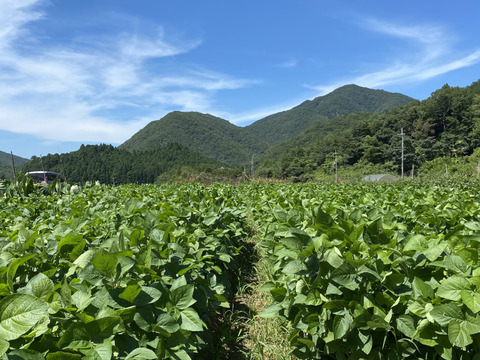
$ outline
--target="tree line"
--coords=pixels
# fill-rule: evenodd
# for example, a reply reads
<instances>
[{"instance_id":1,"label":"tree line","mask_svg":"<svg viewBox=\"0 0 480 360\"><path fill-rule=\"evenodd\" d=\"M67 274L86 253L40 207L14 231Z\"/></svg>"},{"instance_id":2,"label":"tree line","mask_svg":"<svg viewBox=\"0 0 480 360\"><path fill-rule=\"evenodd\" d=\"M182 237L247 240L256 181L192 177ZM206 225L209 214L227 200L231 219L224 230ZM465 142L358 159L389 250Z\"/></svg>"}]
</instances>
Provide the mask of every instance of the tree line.
<instances>
[{"instance_id":1,"label":"tree line","mask_svg":"<svg viewBox=\"0 0 480 360\"><path fill-rule=\"evenodd\" d=\"M404 169L417 169L426 163L440 157L457 158L471 155L480 145L480 80L470 86L463 88L446 85L436 91L425 101L415 101L388 111L384 114L372 113L356 113L332 119L316 125L294 138L268 151L259 169L259 175L305 180L322 171L331 171L334 150L338 153L338 164L345 167L380 165L387 171L400 173L401 163L401 148L402 136L404 141Z\"/></svg>"},{"instance_id":2,"label":"tree line","mask_svg":"<svg viewBox=\"0 0 480 360\"><path fill-rule=\"evenodd\" d=\"M72 182L100 181L102 183L113 183L117 184L130 183L155 183L160 176L165 180L169 179L168 173L173 175L182 168L186 168L198 171L218 168L222 166L220 162L204 156L178 144L170 144L159 149L144 151L129 151L105 144L99 145L82 145L78 151L64 154L51 154L41 157L33 157L23 168L24 172L40 170L45 170L59 172L67 181Z\"/></svg>"}]
</instances>

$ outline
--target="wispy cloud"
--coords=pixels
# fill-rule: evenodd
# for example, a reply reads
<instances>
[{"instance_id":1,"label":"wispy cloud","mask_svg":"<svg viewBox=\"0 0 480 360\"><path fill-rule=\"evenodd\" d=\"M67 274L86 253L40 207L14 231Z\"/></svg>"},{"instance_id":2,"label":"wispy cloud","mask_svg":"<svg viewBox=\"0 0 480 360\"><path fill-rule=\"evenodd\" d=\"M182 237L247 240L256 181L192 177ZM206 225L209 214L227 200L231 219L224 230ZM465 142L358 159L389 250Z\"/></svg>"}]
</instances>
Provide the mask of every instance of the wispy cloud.
<instances>
[{"instance_id":1,"label":"wispy cloud","mask_svg":"<svg viewBox=\"0 0 480 360\"><path fill-rule=\"evenodd\" d=\"M201 45L201 39L177 41L172 42L160 26L151 33L128 31L99 38L84 36L80 39L74 39L68 45L56 43L46 37L36 38L29 28L31 22L44 20L45 15L40 9L44 4L42 0L0 0L0 79L0 94L0 130L29 134L56 141L105 142L121 143L150 121L174 109L203 111L211 109L213 95L217 91L248 86L256 81L235 78L225 74L183 64L176 60L161 62L191 51ZM25 42L27 34L30 40Z\"/></svg>"},{"instance_id":2,"label":"wispy cloud","mask_svg":"<svg viewBox=\"0 0 480 360\"><path fill-rule=\"evenodd\" d=\"M279 64L278 66L282 68L289 68L296 67L298 64L298 60L295 59L291 59Z\"/></svg>"},{"instance_id":3,"label":"wispy cloud","mask_svg":"<svg viewBox=\"0 0 480 360\"><path fill-rule=\"evenodd\" d=\"M308 87L317 90L320 95L330 92L342 85L353 83L362 86L373 88L396 84L414 83L430 79L448 72L480 63L480 50L476 50L459 58L452 55L453 51L454 39L445 29L439 26L428 25L418 26L407 26L369 18L364 20L361 25L372 31L410 42L414 48L397 55L397 59L392 62L390 58L385 61L385 66L378 71L368 72L363 75L341 79L332 83L323 85L305 85Z\"/></svg>"}]
</instances>

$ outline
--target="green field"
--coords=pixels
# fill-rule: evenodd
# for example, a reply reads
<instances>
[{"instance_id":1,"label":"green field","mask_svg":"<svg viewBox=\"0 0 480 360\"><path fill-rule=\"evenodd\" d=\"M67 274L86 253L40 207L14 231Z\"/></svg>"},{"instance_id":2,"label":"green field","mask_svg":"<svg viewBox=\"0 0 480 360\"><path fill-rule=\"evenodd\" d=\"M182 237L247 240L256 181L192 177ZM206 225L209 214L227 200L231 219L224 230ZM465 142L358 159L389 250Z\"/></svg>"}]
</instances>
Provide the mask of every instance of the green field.
<instances>
[{"instance_id":1,"label":"green field","mask_svg":"<svg viewBox=\"0 0 480 360\"><path fill-rule=\"evenodd\" d=\"M265 348L258 345L251 330L257 321L268 327L275 323L288 330L276 332L274 342L286 347L290 357L312 359L477 359L480 352L480 274L479 259L480 233L480 190L436 186L345 184L261 184L245 183L238 186L215 184L209 187L198 184L101 186L70 187L64 184L34 189L25 184L18 188L3 183L0 190L0 359L213 359L218 358L261 359ZM265 309L241 310L242 316L235 315L239 292L245 304L258 289L267 295ZM263 272L250 287L250 291L242 291L246 269L259 269L262 263ZM226 340L249 345L252 350L238 351ZM249 249L249 244L255 244L255 257ZM246 331L232 333L239 326Z\"/></svg>"}]
</instances>

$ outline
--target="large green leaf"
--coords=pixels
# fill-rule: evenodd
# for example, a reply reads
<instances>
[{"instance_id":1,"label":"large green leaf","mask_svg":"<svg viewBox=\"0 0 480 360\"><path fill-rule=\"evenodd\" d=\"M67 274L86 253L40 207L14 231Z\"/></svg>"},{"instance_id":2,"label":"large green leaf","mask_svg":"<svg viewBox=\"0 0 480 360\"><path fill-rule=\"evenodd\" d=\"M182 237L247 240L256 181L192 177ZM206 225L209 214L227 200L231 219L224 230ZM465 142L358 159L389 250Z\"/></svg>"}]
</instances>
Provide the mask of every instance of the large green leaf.
<instances>
[{"instance_id":1,"label":"large green leaf","mask_svg":"<svg viewBox=\"0 0 480 360\"><path fill-rule=\"evenodd\" d=\"M353 319L350 314L349 314L346 310L344 314L337 315L335 316L333 325L334 335L335 339L339 339L344 337L350 330L353 324Z\"/></svg>"},{"instance_id":2,"label":"large green leaf","mask_svg":"<svg viewBox=\"0 0 480 360\"><path fill-rule=\"evenodd\" d=\"M159 316L157 320L157 326L158 326L165 331L169 333L174 333L180 329L180 325L178 323L171 315L165 313L160 315Z\"/></svg>"},{"instance_id":3,"label":"large green leaf","mask_svg":"<svg viewBox=\"0 0 480 360\"><path fill-rule=\"evenodd\" d=\"M434 291L432 287L424 282L423 280L417 277L414 277L414 279L412 283L412 286L414 294L415 299L422 297L426 299L429 298L433 298L434 296Z\"/></svg>"},{"instance_id":4,"label":"large green leaf","mask_svg":"<svg viewBox=\"0 0 480 360\"><path fill-rule=\"evenodd\" d=\"M188 309L185 309L180 312L182 321L181 324L181 328L185 330L192 331L202 331L203 323L199 316L195 310L191 308L186 308Z\"/></svg>"},{"instance_id":5,"label":"large green leaf","mask_svg":"<svg viewBox=\"0 0 480 360\"><path fill-rule=\"evenodd\" d=\"M48 295L53 292L54 288L54 284L52 280L45 275L40 273L31 278L27 284L25 288L25 292L29 294L33 295L39 298L44 299Z\"/></svg>"},{"instance_id":6,"label":"large green leaf","mask_svg":"<svg viewBox=\"0 0 480 360\"><path fill-rule=\"evenodd\" d=\"M420 250L420 251L424 250L428 248L428 244L424 236L419 234L417 234L408 239L405 244L403 250L406 251L416 251Z\"/></svg>"},{"instance_id":7,"label":"large green leaf","mask_svg":"<svg viewBox=\"0 0 480 360\"><path fill-rule=\"evenodd\" d=\"M448 328L448 339L452 345L460 347L464 347L472 343L473 341L470 335L464 326L462 326L459 322L454 320L449 323Z\"/></svg>"},{"instance_id":8,"label":"large green leaf","mask_svg":"<svg viewBox=\"0 0 480 360\"><path fill-rule=\"evenodd\" d=\"M116 272L116 268L118 261L117 256L113 254L107 253L96 253L92 260L92 265L102 274L110 278L114 277Z\"/></svg>"},{"instance_id":9,"label":"large green leaf","mask_svg":"<svg viewBox=\"0 0 480 360\"><path fill-rule=\"evenodd\" d=\"M307 268L305 264L302 260L298 259L296 260L291 261L283 268L282 272L286 274L296 274L301 272L307 270Z\"/></svg>"},{"instance_id":10,"label":"large green leaf","mask_svg":"<svg viewBox=\"0 0 480 360\"><path fill-rule=\"evenodd\" d=\"M449 304L444 304L437 306L432 310L431 309L430 314L434 320L442 326L448 326L451 321L455 320L460 322L464 320L464 316L460 308L457 304L451 303L447 303Z\"/></svg>"},{"instance_id":11,"label":"large green leaf","mask_svg":"<svg viewBox=\"0 0 480 360\"><path fill-rule=\"evenodd\" d=\"M461 299L466 306L474 313L476 313L480 312L480 294L471 292L469 291L464 290L460 292Z\"/></svg>"},{"instance_id":12,"label":"large green leaf","mask_svg":"<svg viewBox=\"0 0 480 360\"><path fill-rule=\"evenodd\" d=\"M454 275L444 280L438 287L436 292L436 296L455 301L461 300L461 292L466 290L470 290L471 286L470 282L463 276L459 275Z\"/></svg>"},{"instance_id":13,"label":"large green leaf","mask_svg":"<svg viewBox=\"0 0 480 360\"><path fill-rule=\"evenodd\" d=\"M396 320L397 329L405 335L410 338L413 338L416 332L414 321L412 317L408 315L400 315Z\"/></svg>"},{"instance_id":14,"label":"large green leaf","mask_svg":"<svg viewBox=\"0 0 480 360\"><path fill-rule=\"evenodd\" d=\"M338 284L343 286L348 289L355 290L359 287L359 283L357 281L357 275L356 270L353 266L348 263L343 263L342 265L333 271L331 275L331 279Z\"/></svg>"},{"instance_id":15,"label":"large green leaf","mask_svg":"<svg viewBox=\"0 0 480 360\"><path fill-rule=\"evenodd\" d=\"M32 295L26 294L16 294L7 296L0 301L0 338L7 341L17 339L35 327L36 324L48 321L49 314L48 312L49 306L43 301Z\"/></svg>"},{"instance_id":16,"label":"large green leaf","mask_svg":"<svg viewBox=\"0 0 480 360\"><path fill-rule=\"evenodd\" d=\"M195 289L193 284L186 284L188 285L181 286L175 289L171 293L171 298L172 302L177 308L182 310L187 308L194 304L197 301L193 297L194 291Z\"/></svg>"}]
</instances>

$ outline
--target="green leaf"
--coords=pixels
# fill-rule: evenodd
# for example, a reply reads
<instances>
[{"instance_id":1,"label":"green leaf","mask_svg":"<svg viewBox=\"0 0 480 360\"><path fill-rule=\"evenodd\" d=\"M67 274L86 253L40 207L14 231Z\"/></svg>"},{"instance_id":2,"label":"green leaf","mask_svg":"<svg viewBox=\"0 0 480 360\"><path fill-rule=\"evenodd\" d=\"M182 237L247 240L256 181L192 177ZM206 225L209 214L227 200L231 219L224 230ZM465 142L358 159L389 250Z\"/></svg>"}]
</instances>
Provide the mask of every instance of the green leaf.
<instances>
[{"instance_id":1,"label":"green leaf","mask_svg":"<svg viewBox=\"0 0 480 360\"><path fill-rule=\"evenodd\" d=\"M412 286L414 294L414 298L417 299L420 297L422 297L425 299L429 298L433 299L434 297L434 291L432 287L424 282L423 280L417 277L414 277L414 279L412 283Z\"/></svg>"},{"instance_id":2,"label":"green leaf","mask_svg":"<svg viewBox=\"0 0 480 360\"><path fill-rule=\"evenodd\" d=\"M465 222L465 227L466 227L471 230L478 231L480 231L480 223L478 222L471 221L466 223Z\"/></svg>"},{"instance_id":3,"label":"green leaf","mask_svg":"<svg viewBox=\"0 0 480 360\"><path fill-rule=\"evenodd\" d=\"M3 339L0 339L0 356L1 356L6 353L6 352L9 348L9 342Z\"/></svg>"},{"instance_id":4,"label":"green leaf","mask_svg":"<svg viewBox=\"0 0 480 360\"><path fill-rule=\"evenodd\" d=\"M49 314L48 312L49 306L43 301L29 294L16 294L7 296L0 301L0 338L4 340L13 340L19 338L37 325L37 323L48 321Z\"/></svg>"},{"instance_id":5,"label":"green leaf","mask_svg":"<svg viewBox=\"0 0 480 360\"><path fill-rule=\"evenodd\" d=\"M429 246L423 253L428 260L433 262L433 261L437 260L440 255L444 252L447 247L448 246L446 242L439 242L441 243L431 246Z\"/></svg>"},{"instance_id":6,"label":"green leaf","mask_svg":"<svg viewBox=\"0 0 480 360\"><path fill-rule=\"evenodd\" d=\"M197 301L193 298L194 290L194 284L186 284L188 285L181 286L175 289L171 293L171 300L175 307L182 310L187 308L194 304Z\"/></svg>"},{"instance_id":7,"label":"green leaf","mask_svg":"<svg viewBox=\"0 0 480 360\"><path fill-rule=\"evenodd\" d=\"M24 256L20 258L16 258L8 267L7 272L7 284L11 292L12 291L13 293L13 288L15 276L18 268L20 266L29 260L35 257L35 254L30 254Z\"/></svg>"},{"instance_id":8,"label":"green leaf","mask_svg":"<svg viewBox=\"0 0 480 360\"><path fill-rule=\"evenodd\" d=\"M469 291L464 290L460 292L461 298L463 302L473 313L477 313L480 312L480 294L476 293L473 293Z\"/></svg>"},{"instance_id":9,"label":"green leaf","mask_svg":"<svg viewBox=\"0 0 480 360\"><path fill-rule=\"evenodd\" d=\"M436 292L436 296L455 301L461 300L461 292L465 290L470 290L471 286L470 282L463 276L459 275L454 275L444 280L438 287Z\"/></svg>"},{"instance_id":10,"label":"green leaf","mask_svg":"<svg viewBox=\"0 0 480 360\"><path fill-rule=\"evenodd\" d=\"M202 329L203 323L199 316L195 310L191 308L186 308L188 309L185 309L180 312L181 316L182 323L181 324L181 329L187 330L190 331L202 331Z\"/></svg>"},{"instance_id":11,"label":"green leaf","mask_svg":"<svg viewBox=\"0 0 480 360\"><path fill-rule=\"evenodd\" d=\"M83 252L85 248L86 244L86 240L82 239L72 250L69 257L71 261L75 261Z\"/></svg>"},{"instance_id":12,"label":"green leaf","mask_svg":"<svg viewBox=\"0 0 480 360\"><path fill-rule=\"evenodd\" d=\"M472 343L473 341L471 337L464 327L459 322L454 320L449 323L448 328L448 339L452 345L460 347L464 347Z\"/></svg>"},{"instance_id":13,"label":"green leaf","mask_svg":"<svg viewBox=\"0 0 480 360\"><path fill-rule=\"evenodd\" d=\"M400 315L396 320L397 329L405 335L410 338L413 338L416 332L416 330L413 318L407 315Z\"/></svg>"},{"instance_id":14,"label":"green leaf","mask_svg":"<svg viewBox=\"0 0 480 360\"><path fill-rule=\"evenodd\" d=\"M133 303L135 299L140 293L142 291L142 287L141 286L137 284L132 284L134 285L128 285L126 289L119 295L119 298L123 299L131 303Z\"/></svg>"},{"instance_id":15,"label":"green leaf","mask_svg":"<svg viewBox=\"0 0 480 360\"><path fill-rule=\"evenodd\" d=\"M13 350L8 353L8 359L21 360L44 360L44 356L40 353L36 351L33 350L23 349L16 350L18 349L14 350Z\"/></svg>"},{"instance_id":16,"label":"green leaf","mask_svg":"<svg viewBox=\"0 0 480 360\"><path fill-rule=\"evenodd\" d=\"M159 316L157 320L157 326L169 333L174 333L180 329L180 326L176 320L170 315L165 313L160 315Z\"/></svg>"},{"instance_id":17,"label":"green leaf","mask_svg":"<svg viewBox=\"0 0 480 360\"><path fill-rule=\"evenodd\" d=\"M25 288L26 293L33 295L39 298L44 299L48 295L53 292L54 288L54 284L52 280L45 275L40 273L31 278L27 284Z\"/></svg>"},{"instance_id":18,"label":"green leaf","mask_svg":"<svg viewBox=\"0 0 480 360\"><path fill-rule=\"evenodd\" d=\"M126 356L125 360L148 360L157 359L157 356L154 351L151 350L146 348L137 348L132 351Z\"/></svg>"},{"instance_id":19,"label":"green leaf","mask_svg":"<svg viewBox=\"0 0 480 360\"><path fill-rule=\"evenodd\" d=\"M71 232L69 232L65 237L61 239L57 246L57 254L61 254L62 250L72 250L82 239L82 235L80 234L75 235Z\"/></svg>"},{"instance_id":20,"label":"green leaf","mask_svg":"<svg viewBox=\"0 0 480 360\"><path fill-rule=\"evenodd\" d=\"M439 261L433 262L430 264L433 266L437 266L445 268L450 270L457 274L465 274L468 268L468 266L463 259L459 256L455 254L453 254L448 256L444 257L443 261Z\"/></svg>"},{"instance_id":21,"label":"green leaf","mask_svg":"<svg viewBox=\"0 0 480 360\"><path fill-rule=\"evenodd\" d=\"M133 304L137 306L143 306L149 304L154 303L161 298L162 294L162 292L156 288L149 286L142 286L142 291L137 295L133 301Z\"/></svg>"},{"instance_id":22,"label":"green leaf","mask_svg":"<svg viewBox=\"0 0 480 360\"><path fill-rule=\"evenodd\" d=\"M118 262L117 256L113 254L107 253L96 253L92 260L92 265L102 274L110 278L114 278L116 271L116 266Z\"/></svg>"},{"instance_id":23,"label":"green leaf","mask_svg":"<svg viewBox=\"0 0 480 360\"><path fill-rule=\"evenodd\" d=\"M331 275L331 279L338 284L343 286L348 289L355 290L359 287L359 283L356 281L357 279L356 269L351 265L347 263L343 263L342 265L333 271Z\"/></svg>"},{"instance_id":24,"label":"green leaf","mask_svg":"<svg viewBox=\"0 0 480 360\"><path fill-rule=\"evenodd\" d=\"M90 336L89 335L84 324L77 322L69 326L59 340L57 344L59 349L70 349L75 350L79 348L86 347L89 345Z\"/></svg>"},{"instance_id":25,"label":"green leaf","mask_svg":"<svg viewBox=\"0 0 480 360\"><path fill-rule=\"evenodd\" d=\"M314 223L317 224L327 227L327 228L333 226L334 222L333 218L326 212L320 207L316 211L314 219Z\"/></svg>"},{"instance_id":26,"label":"green leaf","mask_svg":"<svg viewBox=\"0 0 480 360\"><path fill-rule=\"evenodd\" d=\"M283 310L283 308L281 305L277 304L272 304L264 309L264 310L260 312L259 316L263 318L271 318L278 317L281 310Z\"/></svg>"},{"instance_id":27,"label":"green leaf","mask_svg":"<svg viewBox=\"0 0 480 360\"><path fill-rule=\"evenodd\" d=\"M464 320L464 316L460 308L457 304L450 303L446 304L443 304L435 307L434 309L430 311L430 314L436 322L442 326L448 326L451 321L455 320L460 322Z\"/></svg>"},{"instance_id":28,"label":"green leaf","mask_svg":"<svg viewBox=\"0 0 480 360\"><path fill-rule=\"evenodd\" d=\"M289 262L283 269L282 272L286 274L296 274L301 272L307 270L307 268L303 261L299 259L298 260L294 260Z\"/></svg>"},{"instance_id":29,"label":"green leaf","mask_svg":"<svg viewBox=\"0 0 480 360\"><path fill-rule=\"evenodd\" d=\"M419 234L411 237L404 246L403 251L413 251L424 250L428 248L428 244L424 236Z\"/></svg>"},{"instance_id":30,"label":"green leaf","mask_svg":"<svg viewBox=\"0 0 480 360\"><path fill-rule=\"evenodd\" d=\"M68 353L68 352L63 351L60 351L56 352L50 353L46 355L46 360L79 360L83 358L83 356L79 354Z\"/></svg>"},{"instance_id":31,"label":"green leaf","mask_svg":"<svg viewBox=\"0 0 480 360\"><path fill-rule=\"evenodd\" d=\"M334 335L335 339L340 339L344 337L349 332L351 328L353 323L353 319L350 314L346 311L344 314L335 316L333 324Z\"/></svg>"},{"instance_id":32,"label":"green leaf","mask_svg":"<svg viewBox=\"0 0 480 360\"><path fill-rule=\"evenodd\" d=\"M373 315L371 318L371 320L367 321L367 325L372 329L390 329L391 327L389 323L384 320L381 316L377 315Z\"/></svg>"},{"instance_id":33,"label":"green leaf","mask_svg":"<svg viewBox=\"0 0 480 360\"><path fill-rule=\"evenodd\" d=\"M78 311L81 311L88 307L94 299L91 295L84 291L77 291L71 296L71 300L72 302L76 307Z\"/></svg>"}]
</instances>

